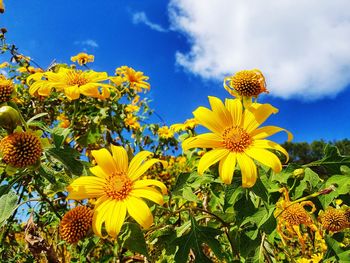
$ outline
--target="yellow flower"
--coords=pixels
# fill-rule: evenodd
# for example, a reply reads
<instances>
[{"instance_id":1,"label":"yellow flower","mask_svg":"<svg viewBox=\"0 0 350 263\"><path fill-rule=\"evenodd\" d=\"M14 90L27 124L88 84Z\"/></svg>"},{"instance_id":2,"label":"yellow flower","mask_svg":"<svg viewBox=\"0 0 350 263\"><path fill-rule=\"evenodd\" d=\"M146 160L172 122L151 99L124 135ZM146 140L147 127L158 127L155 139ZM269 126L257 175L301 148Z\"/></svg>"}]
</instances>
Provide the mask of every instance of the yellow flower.
<instances>
[{"instance_id":1,"label":"yellow flower","mask_svg":"<svg viewBox=\"0 0 350 263\"><path fill-rule=\"evenodd\" d=\"M126 127L136 130L140 129L140 125L138 121L138 118L135 116L131 114L127 114L127 116L124 120L124 122L126 126Z\"/></svg>"},{"instance_id":2,"label":"yellow flower","mask_svg":"<svg viewBox=\"0 0 350 263\"><path fill-rule=\"evenodd\" d=\"M145 81L149 79L149 77L148 76L144 76L143 72L139 71L136 71L132 68L127 66L123 66L121 67L116 69L116 74L121 76L125 79L124 80L130 83L130 87L134 89L137 93L142 91L142 89L150 90L150 84Z\"/></svg>"},{"instance_id":3,"label":"yellow flower","mask_svg":"<svg viewBox=\"0 0 350 263\"><path fill-rule=\"evenodd\" d=\"M257 69L251 70L243 70L238 72L234 75L224 79L224 88L233 96L240 98L246 99L250 99L253 97L257 97L260 93L264 92L268 93L266 88L266 84L265 79L261 71Z\"/></svg>"},{"instance_id":4,"label":"yellow flower","mask_svg":"<svg viewBox=\"0 0 350 263\"><path fill-rule=\"evenodd\" d=\"M114 86L100 82L107 80L108 76L106 72L85 71L63 68L61 67L57 73L48 71L43 73L37 73L32 75L27 78L27 84L30 86L29 91L32 96L49 96L51 92L52 88L54 88L58 91L63 91L69 100L74 100L79 99L81 93L86 96L102 99L105 99L109 97L111 92L108 90Z\"/></svg>"},{"instance_id":5,"label":"yellow flower","mask_svg":"<svg viewBox=\"0 0 350 263\"><path fill-rule=\"evenodd\" d=\"M68 199L81 200L89 198L98 198L95 204L92 224L94 233L102 238L102 225L104 224L108 235L115 238L119 233L125 219L127 212L138 223L144 228L149 228L153 223L153 216L147 204L143 199L147 199L161 205L163 204L163 196L156 187L160 188L162 193L166 194L167 190L164 184L159 181L150 179L143 180L139 178L153 165L160 161L156 159L145 160L153 154L147 151L143 151L137 154L128 165L128 156L126 151L123 147L111 145L112 156L107 149L93 150L92 154L96 161L97 165L89 170L96 176L83 176L73 181L67 188L69 192Z\"/></svg>"},{"instance_id":6,"label":"yellow flower","mask_svg":"<svg viewBox=\"0 0 350 263\"><path fill-rule=\"evenodd\" d=\"M178 132L186 130L192 130L198 125L198 121L194 118L190 119L188 119L182 124L183 123L178 123L171 125L170 129L175 132Z\"/></svg>"},{"instance_id":7,"label":"yellow flower","mask_svg":"<svg viewBox=\"0 0 350 263\"><path fill-rule=\"evenodd\" d=\"M66 213L62 219L60 223L60 236L69 243L76 243L84 237L87 233L91 227L92 221L93 211L89 208L85 206L78 206Z\"/></svg>"},{"instance_id":8,"label":"yellow flower","mask_svg":"<svg viewBox=\"0 0 350 263\"><path fill-rule=\"evenodd\" d=\"M174 135L174 133L167 127L169 126L163 126L159 128L157 134L158 132L159 137L164 139L168 139L173 137Z\"/></svg>"},{"instance_id":9,"label":"yellow flower","mask_svg":"<svg viewBox=\"0 0 350 263\"><path fill-rule=\"evenodd\" d=\"M139 106L132 104L128 104L125 108L125 112L129 113L138 112L139 110Z\"/></svg>"},{"instance_id":10,"label":"yellow flower","mask_svg":"<svg viewBox=\"0 0 350 263\"><path fill-rule=\"evenodd\" d=\"M3 0L0 0L0 13L4 13L5 12L5 8L4 5Z\"/></svg>"},{"instance_id":11,"label":"yellow flower","mask_svg":"<svg viewBox=\"0 0 350 263\"><path fill-rule=\"evenodd\" d=\"M202 148L214 148L203 155L198 164L198 173L202 175L207 168L219 161L219 174L224 183L230 184L237 162L241 170L243 187L253 187L257 178L257 167L253 160L254 159L263 164L272 168L274 172L280 172L282 168L281 163L277 156L267 149L272 149L282 152L287 158L287 162L289 156L285 149L275 142L265 139L269 136L281 131L286 131L288 135L288 139L292 140L292 134L286 130L282 128L274 126L267 126L258 128L272 113L276 113L278 110L269 104L262 104L254 103L248 108L243 110L241 101L237 99L226 99L225 104L218 98L214 97L208 97L212 110L204 107L200 107L192 113L199 123L209 129L212 133L207 133L186 139L182 144L184 150L197 147Z\"/></svg>"},{"instance_id":12,"label":"yellow flower","mask_svg":"<svg viewBox=\"0 0 350 263\"><path fill-rule=\"evenodd\" d=\"M76 55L77 56L72 56L71 59L72 62L76 62L81 66L94 61L94 57L93 55L89 55L86 53L83 52Z\"/></svg>"},{"instance_id":13,"label":"yellow flower","mask_svg":"<svg viewBox=\"0 0 350 263\"><path fill-rule=\"evenodd\" d=\"M4 62L0 64L0 69L4 68L9 67L9 63L8 62ZM0 0L0 1L1 1L2 0Z\"/></svg>"},{"instance_id":14,"label":"yellow flower","mask_svg":"<svg viewBox=\"0 0 350 263\"><path fill-rule=\"evenodd\" d=\"M57 118L58 121L60 121L59 126L60 127L64 128L68 128L70 124L70 122L66 115L64 114L60 114Z\"/></svg>"}]
</instances>

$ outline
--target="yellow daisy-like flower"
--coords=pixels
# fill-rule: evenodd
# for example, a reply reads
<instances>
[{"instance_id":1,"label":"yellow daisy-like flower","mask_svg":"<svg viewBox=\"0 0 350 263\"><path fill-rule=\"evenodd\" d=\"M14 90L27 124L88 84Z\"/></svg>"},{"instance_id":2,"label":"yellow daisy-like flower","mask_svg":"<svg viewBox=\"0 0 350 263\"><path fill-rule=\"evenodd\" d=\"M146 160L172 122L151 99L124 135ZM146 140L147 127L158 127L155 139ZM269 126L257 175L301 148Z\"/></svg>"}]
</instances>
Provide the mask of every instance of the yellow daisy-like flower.
<instances>
[{"instance_id":1,"label":"yellow daisy-like flower","mask_svg":"<svg viewBox=\"0 0 350 263\"><path fill-rule=\"evenodd\" d=\"M140 107L134 104L128 104L125 108L125 112L129 113L138 112L140 108Z\"/></svg>"},{"instance_id":2,"label":"yellow daisy-like flower","mask_svg":"<svg viewBox=\"0 0 350 263\"><path fill-rule=\"evenodd\" d=\"M241 101L237 99L226 99L224 104L219 98L213 97L208 97L212 110L204 107L200 107L193 112L194 116L199 123L210 130L212 133L207 133L186 139L182 145L184 150L192 148L213 148L202 156L198 165L198 173L201 174L212 165L219 161L219 174L224 183L230 184L237 163L240 167L242 175L242 187L251 187L255 184L257 177L257 168L253 159L267 166L272 168L274 172L280 172L282 168L281 163L277 156L267 149L271 149L279 151L285 155L288 161L288 154L285 149L275 142L265 139L269 136L281 131L287 132L288 136L288 140L292 140L292 134L288 131L282 128L275 126L268 126L257 128L273 113L277 113L278 110L269 104L262 104L254 103L248 108L244 110Z\"/></svg>"},{"instance_id":3,"label":"yellow daisy-like flower","mask_svg":"<svg viewBox=\"0 0 350 263\"><path fill-rule=\"evenodd\" d=\"M138 223L144 228L149 228L153 223L153 216L147 204L143 199L147 199L160 205L163 205L163 194L167 193L166 185L159 181L150 179L142 180L139 179L151 166L160 161L157 159L148 159L152 154L151 152L143 151L137 154L128 165L128 156L126 151L123 147L111 145L112 156L107 149L93 150L92 154L98 164L89 170L96 176L83 176L73 181L67 188L69 192L68 199L80 200L90 198L98 198L95 204L93 218L93 230L96 235L103 237L102 230L103 223L109 236L116 237L120 231L127 213ZM161 194L157 188L161 189Z\"/></svg>"},{"instance_id":4,"label":"yellow daisy-like flower","mask_svg":"<svg viewBox=\"0 0 350 263\"><path fill-rule=\"evenodd\" d=\"M127 66L123 66L121 67L116 69L116 74L121 76L125 79L124 80L130 83L130 87L134 89L137 92L141 92L143 88L144 89L146 90L150 90L150 84L145 81L149 79L149 77L148 76L144 76L144 73L140 71L136 71L132 68Z\"/></svg>"},{"instance_id":5,"label":"yellow daisy-like flower","mask_svg":"<svg viewBox=\"0 0 350 263\"><path fill-rule=\"evenodd\" d=\"M250 99L250 101L252 97L257 97L260 93L264 92L268 93L266 88L266 84L265 79L261 71L257 69L251 70L243 70L238 72L234 75L224 79L224 87L231 95L239 98L243 98L245 100Z\"/></svg>"},{"instance_id":6,"label":"yellow daisy-like flower","mask_svg":"<svg viewBox=\"0 0 350 263\"><path fill-rule=\"evenodd\" d=\"M81 66L94 61L94 57L93 55L89 55L86 53L83 52L76 55L77 56L72 56L71 59L72 62L76 62Z\"/></svg>"},{"instance_id":7,"label":"yellow daisy-like flower","mask_svg":"<svg viewBox=\"0 0 350 263\"><path fill-rule=\"evenodd\" d=\"M138 118L135 116L131 114L127 114L127 116L124 120L124 122L126 126L126 127L136 130L140 129L140 123L138 122Z\"/></svg>"},{"instance_id":8,"label":"yellow daisy-like flower","mask_svg":"<svg viewBox=\"0 0 350 263\"><path fill-rule=\"evenodd\" d=\"M192 130L198 125L198 121L194 118L190 119L188 119L183 123L178 123L171 125L170 129L175 132L178 132L186 130Z\"/></svg>"},{"instance_id":9,"label":"yellow daisy-like flower","mask_svg":"<svg viewBox=\"0 0 350 263\"><path fill-rule=\"evenodd\" d=\"M157 134L158 132L159 137L164 139L168 139L174 137L174 134L172 130L167 127L169 126L163 126L159 128Z\"/></svg>"},{"instance_id":10,"label":"yellow daisy-like flower","mask_svg":"<svg viewBox=\"0 0 350 263\"><path fill-rule=\"evenodd\" d=\"M7 62L2 62L0 65L0 69L2 69L8 67L9 67L9 63Z\"/></svg>"},{"instance_id":11,"label":"yellow daisy-like flower","mask_svg":"<svg viewBox=\"0 0 350 263\"><path fill-rule=\"evenodd\" d=\"M107 80L108 76L106 72L85 71L63 68L61 67L57 73L53 72L37 73L32 75L27 78L27 84L30 86L29 91L32 96L49 96L53 87L58 91L63 91L69 100L74 100L79 99L81 93L86 96L102 99L105 99L109 97L111 92L108 90L114 86L100 82Z\"/></svg>"},{"instance_id":12,"label":"yellow daisy-like flower","mask_svg":"<svg viewBox=\"0 0 350 263\"><path fill-rule=\"evenodd\" d=\"M58 126L64 128L68 128L70 126L70 122L68 118L65 114L60 114L57 118L57 119L59 122Z\"/></svg>"}]
</instances>

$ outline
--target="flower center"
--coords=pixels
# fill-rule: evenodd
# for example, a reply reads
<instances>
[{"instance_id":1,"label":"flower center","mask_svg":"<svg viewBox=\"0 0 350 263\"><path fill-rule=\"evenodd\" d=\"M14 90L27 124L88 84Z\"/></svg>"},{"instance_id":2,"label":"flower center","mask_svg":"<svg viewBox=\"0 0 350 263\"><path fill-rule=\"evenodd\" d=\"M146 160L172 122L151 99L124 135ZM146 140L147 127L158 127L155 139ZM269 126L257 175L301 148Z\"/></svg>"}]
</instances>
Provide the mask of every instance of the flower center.
<instances>
[{"instance_id":1,"label":"flower center","mask_svg":"<svg viewBox=\"0 0 350 263\"><path fill-rule=\"evenodd\" d=\"M108 183L105 186L104 190L107 196L119 201L124 199L128 196L132 189L133 184L129 177L124 173L114 173L111 175L106 179Z\"/></svg>"},{"instance_id":2,"label":"flower center","mask_svg":"<svg viewBox=\"0 0 350 263\"><path fill-rule=\"evenodd\" d=\"M222 136L223 136L224 141L223 143L226 148L233 152L244 152L244 151L252 142L252 140L248 133L243 129L239 127L230 127L225 129Z\"/></svg>"},{"instance_id":3,"label":"flower center","mask_svg":"<svg viewBox=\"0 0 350 263\"><path fill-rule=\"evenodd\" d=\"M90 81L87 79L86 79L82 72L76 71L71 71L67 73L67 84L69 85L76 86L74 85L81 86L86 84Z\"/></svg>"},{"instance_id":4,"label":"flower center","mask_svg":"<svg viewBox=\"0 0 350 263\"><path fill-rule=\"evenodd\" d=\"M265 81L264 77L260 71L256 70L243 70L239 72L238 72L232 77L231 82L231 86L237 91L239 95L244 96L251 97L255 97L259 95L259 94L263 92L267 92Z\"/></svg>"}]
</instances>

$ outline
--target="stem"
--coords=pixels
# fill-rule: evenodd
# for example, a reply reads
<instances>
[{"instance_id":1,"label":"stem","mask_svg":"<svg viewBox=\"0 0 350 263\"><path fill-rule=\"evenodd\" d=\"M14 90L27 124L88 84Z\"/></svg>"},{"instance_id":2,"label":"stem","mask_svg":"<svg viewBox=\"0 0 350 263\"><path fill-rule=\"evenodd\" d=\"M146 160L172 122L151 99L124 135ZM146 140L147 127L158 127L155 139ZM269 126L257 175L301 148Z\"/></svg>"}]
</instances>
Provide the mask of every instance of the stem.
<instances>
[{"instance_id":1,"label":"stem","mask_svg":"<svg viewBox=\"0 0 350 263\"><path fill-rule=\"evenodd\" d=\"M39 187L34 183L33 184L33 185L35 189L41 196L44 201L47 202L51 209L60 220L62 219L62 218L56 210L52 203Z\"/></svg>"}]
</instances>

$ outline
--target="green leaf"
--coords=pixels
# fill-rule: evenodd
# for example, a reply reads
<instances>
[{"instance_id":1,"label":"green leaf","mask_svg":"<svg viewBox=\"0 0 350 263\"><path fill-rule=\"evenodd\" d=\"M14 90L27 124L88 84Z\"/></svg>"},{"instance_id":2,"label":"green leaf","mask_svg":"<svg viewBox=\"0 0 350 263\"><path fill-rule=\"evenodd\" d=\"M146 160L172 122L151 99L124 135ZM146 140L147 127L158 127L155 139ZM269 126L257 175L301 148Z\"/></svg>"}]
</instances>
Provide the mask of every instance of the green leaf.
<instances>
[{"instance_id":1,"label":"green leaf","mask_svg":"<svg viewBox=\"0 0 350 263\"><path fill-rule=\"evenodd\" d=\"M350 175L334 175L329 178L325 183L323 188L327 188L331 186L332 185L333 185L337 188L335 190L326 195L322 195L318 197L323 207L323 208L327 208L332 201L340 195L344 195L349 193L350 191Z\"/></svg>"},{"instance_id":2,"label":"green leaf","mask_svg":"<svg viewBox=\"0 0 350 263\"><path fill-rule=\"evenodd\" d=\"M340 247L340 243L336 241L336 240L331 237L327 235L325 238L327 244L330 249L332 249L335 253L337 257L340 261L338 262L349 262L350 256L350 251L345 251Z\"/></svg>"},{"instance_id":3,"label":"green leaf","mask_svg":"<svg viewBox=\"0 0 350 263\"><path fill-rule=\"evenodd\" d=\"M52 129L51 133L53 140L54 143L56 148L60 148L65 140L66 140L67 136L70 134L71 130L72 129L58 127L54 127L56 128Z\"/></svg>"},{"instance_id":4,"label":"green leaf","mask_svg":"<svg viewBox=\"0 0 350 263\"><path fill-rule=\"evenodd\" d=\"M300 198L305 190L309 190L309 192L319 191L319 187L315 187L317 186L321 183L321 179L319 178L318 174L313 171L309 168L306 168L305 170L305 174L303 180L301 180L299 185L296 187L295 192L294 199L296 199Z\"/></svg>"},{"instance_id":5,"label":"green leaf","mask_svg":"<svg viewBox=\"0 0 350 263\"><path fill-rule=\"evenodd\" d=\"M88 131L77 140L77 142L81 145L85 147L89 145L89 144L93 144L97 142L101 137L101 135L100 130L99 130L97 125L91 125L91 126Z\"/></svg>"},{"instance_id":6,"label":"green leaf","mask_svg":"<svg viewBox=\"0 0 350 263\"><path fill-rule=\"evenodd\" d=\"M212 262L204 253L202 248L203 244L207 244L218 258L221 259L223 258L223 253L219 241L215 238L222 233L221 231L210 227L201 226L196 222L195 218L191 217L191 227L190 231L186 234L178 238L174 242L179 247L175 255L175 262L184 263L188 262L188 256L191 249L194 252L196 261L202 263L208 262Z\"/></svg>"},{"instance_id":7,"label":"green leaf","mask_svg":"<svg viewBox=\"0 0 350 263\"><path fill-rule=\"evenodd\" d=\"M293 163L289 163L288 166L279 173L273 173L271 179L271 181L276 181L282 184L287 184L288 179L292 176L294 170L301 167L300 166L300 165Z\"/></svg>"},{"instance_id":8,"label":"green leaf","mask_svg":"<svg viewBox=\"0 0 350 263\"><path fill-rule=\"evenodd\" d=\"M16 194L12 192L8 192L10 193L4 195L0 197L0 227L2 227L6 220L11 216L14 211L14 210L16 207L18 198Z\"/></svg>"},{"instance_id":9,"label":"green leaf","mask_svg":"<svg viewBox=\"0 0 350 263\"><path fill-rule=\"evenodd\" d=\"M350 156L342 156L336 146L331 145L327 144L324 150L324 157L320 160L312 162L306 165L308 167L323 166L329 173L333 174L337 174L341 173L340 168L343 165L350 166Z\"/></svg>"},{"instance_id":10,"label":"green leaf","mask_svg":"<svg viewBox=\"0 0 350 263\"><path fill-rule=\"evenodd\" d=\"M199 201L198 197L194 194L191 187L186 186L186 187L183 188L183 190L182 194L183 198L191 202L197 202Z\"/></svg>"},{"instance_id":11,"label":"green leaf","mask_svg":"<svg viewBox=\"0 0 350 263\"><path fill-rule=\"evenodd\" d=\"M35 120L44 116L48 115L48 113L40 113L36 115L31 118L27 121L27 125L28 125Z\"/></svg>"},{"instance_id":12,"label":"green leaf","mask_svg":"<svg viewBox=\"0 0 350 263\"><path fill-rule=\"evenodd\" d=\"M225 192L224 207L224 211L228 208L233 206L244 194L245 193L245 189L241 186L237 187L233 185L228 185L226 188Z\"/></svg>"},{"instance_id":13,"label":"green leaf","mask_svg":"<svg viewBox=\"0 0 350 263\"><path fill-rule=\"evenodd\" d=\"M139 253L147 257L148 255L147 247L145 239L141 229L140 228L138 224L134 223L125 223L123 226L122 235L121 233L120 237L122 240L122 246L125 247L131 251L137 253Z\"/></svg>"},{"instance_id":14,"label":"green leaf","mask_svg":"<svg viewBox=\"0 0 350 263\"><path fill-rule=\"evenodd\" d=\"M84 168L83 164L77 159L80 157L80 153L74 149L67 147L63 149L56 148L52 148L45 152L62 163L69 172L75 175L82 175Z\"/></svg>"},{"instance_id":15,"label":"green leaf","mask_svg":"<svg viewBox=\"0 0 350 263\"><path fill-rule=\"evenodd\" d=\"M184 174L180 174L178 177L174 187L172 190L172 194L175 195L181 195L181 192L184 186L185 186L188 179L190 175L190 173L182 173Z\"/></svg>"}]
</instances>

